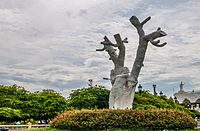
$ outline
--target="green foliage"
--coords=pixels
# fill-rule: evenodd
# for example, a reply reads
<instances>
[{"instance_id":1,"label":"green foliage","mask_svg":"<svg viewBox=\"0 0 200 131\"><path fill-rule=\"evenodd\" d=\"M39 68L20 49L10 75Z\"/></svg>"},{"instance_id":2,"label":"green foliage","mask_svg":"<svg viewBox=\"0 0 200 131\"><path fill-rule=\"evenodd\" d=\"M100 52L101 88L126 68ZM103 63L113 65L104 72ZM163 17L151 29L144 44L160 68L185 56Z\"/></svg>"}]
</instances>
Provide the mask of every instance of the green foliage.
<instances>
[{"instance_id":1,"label":"green foliage","mask_svg":"<svg viewBox=\"0 0 200 131\"><path fill-rule=\"evenodd\" d=\"M58 93L52 90L44 90L41 92L38 91L38 92L31 93L27 91L22 87L16 85L10 86L6 86L0 85L0 91L1 95L0 102L0 107L5 107L19 110L21 112L20 116L20 120L24 121L28 119L32 118L35 120L47 120L52 118L56 116L56 114L64 111L67 107L67 100L62 96Z\"/></svg>"},{"instance_id":2,"label":"green foliage","mask_svg":"<svg viewBox=\"0 0 200 131\"><path fill-rule=\"evenodd\" d=\"M32 112L33 114L33 118L41 120L47 120L54 117L59 113L65 111L65 110L67 107L67 100L62 96L58 93L52 90L44 90L41 92L36 92L31 94L32 96L31 95L32 100L30 104L34 105L33 106L32 111L33 109L36 111Z\"/></svg>"},{"instance_id":3,"label":"green foliage","mask_svg":"<svg viewBox=\"0 0 200 131\"><path fill-rule=\"evenodd\" d=\"M146 108L151 109L160 108L165 109L163 108L170 109L175 109L175 102L174 104L173 99L171 100L172 99L167 99L167 97L166 96L162 96L161 98L161 96L153 95L146 91L143 91L140 96L136 91L133 104L133 109L142 108L144 107L144 109Z\"/></svg>"},{"instance_id":4,"label":"green foliage","mask_svg":"<svg viewBox=\"0 0 200 131\"><path fill-rule=\"evenodd\" d=\"M29 122L33 124L38 124L36 123L38 122L33 119L28 119L24 121L20 121L20 123L24 125L25 124L29 123Z\"/></svg>"},{"instance_id":5,"label":"green foliage","mask_svg":"<svg viewBox=\"0 0 200 131\"><path fill-rule=\"evenodd\" d=\"M142 91L141 95L139 95L137 91L135 94L133 105L133 109L169 109L183 111L187 113L193 117L193 118L198 117L200 117L200 113L198 111L194 110L190 110L186 108L185 108L177 103L174 102L173 98L170 97L169 99L165 96L159 96L150 94L148 91Z\"/></svg>"},{"instance_id":6,"label":"green foliage","mask_svg":"<svg viewBox=\"0 0 200 131\"><path fill-rule=\"evenodd\" d=\"M21 119L21 112L19 110L15 110L10 108L2 107L4 108L0 108L0 121L5 121L9 122L16 121Z\"/></svg>"},{"instance_id":7,"label":"green foliage","mask_svg":"<svg viewBox=\"0 0 200 131\"><path fill-rule=\"evenodd\" d=\"M73 107L77 109L93 109L95 108L104 109L108 108L109 96L110 91L102 87L90 87L88 88L84 88L75 90L71 93L69 98L68 101L68 107L72 106ZM135 94L133 105L133 109L146 109L144 110L151 109L174 109L182 111L184 111L189 114L194 118L196 117L200 117L200 113L197 111L187 109L177 103L174 102L173 98L170 97L169 99L165 96L159 96L150 94L148 91L142 91L141 95L139 95L137 91Z\"/></svg>"},{"instance_id":8,"label":"green foliage","mask_svg":"<svg viewBox=\"0 0 200 131\"><path fill-rule=\"evenodd\" d=\"M27 100L28 98L27 94L30 93L23 88L23 87L15 85L11 86L6 86L0 85L0 92L1 96L0 103L0 107L9 107L15 109L20 109L20 108L23 103L23 101Z\"/></svg>"},{"instance_id":9,"label":"green foliage","mask_svg":"<svg viewBox=\"0 0 200 131\"><path fill-rule=\"evenodd\" d=\"M44 90L40 92L39 91L32 93L26 90L22 87L16 85L10 86L0 86L0 91L1 95L0 100L0 108L2 108L0 111L0 120L1 122L6 120L9 123L15 121L20 120L24 121L28 119L41 120L47 120L52 118L56 116L57 114L70 109L73 107L79 109L95 109L100 108L98 109L108 108L109 94L111 92L103 87L93 87L78 89L72 92L68 100L67 100L58 93L52 90ZM146 110L151 109L173 109L183 111L189 114L193 117L200 117L200 113L198 111L192 110L187 109L176 103L175 104L172 98L168 98L165 96L161 96L163 97L153 95L146 91L143 91L141 95L136 92L134 101L133 105L133 109L142 109Z\"/></svg>"},{"instance_id":10,"label":"green foliage","mask_svg":"<svg viewBox=\"0 0 200 131\"><path fill-rule=\"evenodd\" d=\"M88 87L90 88L86 88L78 89L76 90L71 93L68 100L69 102L69 106L71 106L78 109L83 109L100 108L98 109L108 108L109 104L108 106L109 94L111 92L103 87Z\"/></svg>"},{"instance_id":11,"label":"green foliage","mask_svg":"<svg viewBox=\"0 0 200 131\"><path fill-rule=\"evenodd\" d=\"M200 118L200 112L196 110L190 110L190 112L192 112L196 115L194 116Z\"/></svg>"},{"instance_id":12,"label":"green foliage","mask_svg":"<svg viewBox=\"0 0 200 131\"><path fill-rule=\"evenodd\" d=\"M50 127L54 128L63 129L79 130L98 129L102 129L123 128L127 129L142 128L152 129L154 130L173 129L177 130L178 129L193 129L197 126L197 122L193 119L187 114L183 112L178 111L166 110L112 110L104 109L102 110L86 110L76 111L74 110L68 111L62 114L58 114L57 117L54 118L50 124Z\"/></svg>"}]
</instances>

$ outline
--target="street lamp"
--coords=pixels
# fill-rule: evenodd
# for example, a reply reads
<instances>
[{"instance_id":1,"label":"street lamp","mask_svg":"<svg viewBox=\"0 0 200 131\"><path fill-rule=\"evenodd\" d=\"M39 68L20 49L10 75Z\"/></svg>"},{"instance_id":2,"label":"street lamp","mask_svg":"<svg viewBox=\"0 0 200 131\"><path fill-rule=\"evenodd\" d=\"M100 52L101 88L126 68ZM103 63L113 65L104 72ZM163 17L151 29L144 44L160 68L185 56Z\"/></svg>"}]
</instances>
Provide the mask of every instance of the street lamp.
<instances>
[{"instance_id":1,"label":"street lamp","mask_svg":"<svg viewBox=\"0 0 200 131\"><path fill-rule=\"evenodd\" d=\"M176 104L177 101L177 97L175 95L174 100Z\"/></svg>"},{"instance_id":2,"label":"street lamp","mask_svg":"<svg viewBox=\"0 0 200 131\"><path fill-rule=\"evenodd\" d=\"M139 93L140 96L142 92L142 87L140 83L138 87Z\"/></svg>"},{"instance_id":3,"label":"street lamp","mask_svg":"<svg viewBox=\"0 0 200 131\"><path fill-rule=\"evenodd\" d=\"M161 90L160 92L160 96L163 96L163 94Z\"/></svg>"},{"instance_id":4,"label":"street lamp","mask_svg":"<svg viewBox=\"0 0 200 131\"><path fill-rule=\"evenodd\" d=\"M156 90L156 86L157 85L153 84L154 91L154 95L157 95Z\"/></svg>"}]
</instances>

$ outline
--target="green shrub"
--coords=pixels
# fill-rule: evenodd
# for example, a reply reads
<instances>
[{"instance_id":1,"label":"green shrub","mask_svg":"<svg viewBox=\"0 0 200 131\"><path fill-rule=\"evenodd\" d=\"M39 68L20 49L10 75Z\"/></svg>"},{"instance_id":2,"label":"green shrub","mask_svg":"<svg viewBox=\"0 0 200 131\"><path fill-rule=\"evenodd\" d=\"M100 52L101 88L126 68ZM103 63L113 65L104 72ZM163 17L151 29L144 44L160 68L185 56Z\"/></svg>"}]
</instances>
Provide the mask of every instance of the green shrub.
<instances>
[{"instance_id":1,"label":"green shrub","mask_svg":"<svg viewBox=\"0 0 200 131\"><path fill-rule=\"evenodd\" d=\"M191 115L194 119L196 117L200 118L200 112L196 110L192 110L194 109L188 111L190 112L188 113L193 113L194 115L193 117L192 114Z\"/></svg>"},{"instance_id":2,"label":"green shrub","mask_svg":"<svg viewBox=\"0 0 200 131\"><path fill-rule=\"evenodd\" d=\"M10 123L6 121L0 121L0 125L9 125Z\"/></svg>"},{"instance_id":3,"label":"green shrub","mask_svg":"<svg viewBox=\"0 0 200 131\"><path fill-rule=\"evenodd\" d=\"M36 121L32 119L28 119L24 121L20 121L21 124L26 124L30 122L30 123L34 124L38 124L37 121Z\"/></svg>"},{"instance_id":4,"label":"green shrub","mask_svg":"<svg viewBox=\"0 0 200 131\"><path fill-rule=\"evenodd\" d=\"M103 129L122 128L127 129L138 128L157 129L155 130L166 129L192 129L196 127L197 125L196 121L187 114L183 112L178 111L166 110L114 110L104 109L102 110L86 110L76 111L74 110L68 111L62 114L58 114L57 117L54 118L50 124L50 127L54 128L63 129L79 130L86 129Z\"/></svg>"}]
</instances>

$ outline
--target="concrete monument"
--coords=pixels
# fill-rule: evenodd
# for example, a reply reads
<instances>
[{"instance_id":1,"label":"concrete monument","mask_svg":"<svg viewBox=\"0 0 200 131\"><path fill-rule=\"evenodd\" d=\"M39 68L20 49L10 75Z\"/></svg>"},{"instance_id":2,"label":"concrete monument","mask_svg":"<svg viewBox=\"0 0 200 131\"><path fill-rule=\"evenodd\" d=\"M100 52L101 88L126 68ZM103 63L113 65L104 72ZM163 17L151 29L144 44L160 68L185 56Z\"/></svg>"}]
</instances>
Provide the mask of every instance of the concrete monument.
<instances>
[{"instance_id":1,"label":"concrete monument","mask_svg":"<svg viewBox=\"0 0 200 131\"><path fill-rule=\"evenodd\" d=\"M149 34L145 35L145 33L143 29L144 24L148 22L149 21L151 17L146 18L144 21L140 22L136 16L132 16L130 19L131 24L137 29L137 32L139 36L139 44L137 50L136 56L131 72L130 72L128 68L124 66L125 56L125 47L124 43L128 43L127 38L126 38L122 40L120 34L115 34L114 36L116 43L116 44L112 43L108 38L107 36L104 37L104 41L100 43L104 46L103 47L102 49L96 49L96 51L106 51L109 55L110 56L109 60L113 60L112 61L114 65L114 69L111 70L110 75L110 79L112 86L112 87L109 98L109 108L112 109L130 109L132 108L132 104L134 99L135 89L138 82L138 77L143 64L147 47L149 42L153 45L157 47L162 47L166 45L168 43L159 44L160 40L155 41L156 38L162 37L167 35L166 33L159 28L155 31ZM119 51L118 55L117 53L117 48Z\"/></svg>"}]
</instances>

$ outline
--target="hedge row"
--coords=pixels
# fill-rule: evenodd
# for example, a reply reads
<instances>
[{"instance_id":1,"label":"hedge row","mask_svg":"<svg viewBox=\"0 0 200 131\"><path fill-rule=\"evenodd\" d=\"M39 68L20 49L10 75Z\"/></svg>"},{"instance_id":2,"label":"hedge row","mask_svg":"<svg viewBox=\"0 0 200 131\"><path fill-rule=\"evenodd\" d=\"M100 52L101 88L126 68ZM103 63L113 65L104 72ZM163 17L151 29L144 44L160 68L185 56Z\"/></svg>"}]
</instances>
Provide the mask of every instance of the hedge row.
<instances>
[{"instance_id":1,"label":"hedge row","mask_svg":"<svg viewBox=\"0 0 200 131\"><path fill-rule=\"evenodd\" d=\"M74 110L68 111L62 114L58 114L57 117L54 118L50 124L50 127L54 128L63 129L79 130L86 129L103 129L122 128L127 129L138 128L157 129L155 130L162 129L193 129L197 126L197 122L187 114L183 112L178 111L166 110L114 110L104 109L102 110L84 110L78 111L80 110Z\"/></svg>"}]
</instances>

